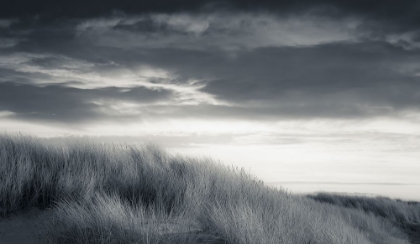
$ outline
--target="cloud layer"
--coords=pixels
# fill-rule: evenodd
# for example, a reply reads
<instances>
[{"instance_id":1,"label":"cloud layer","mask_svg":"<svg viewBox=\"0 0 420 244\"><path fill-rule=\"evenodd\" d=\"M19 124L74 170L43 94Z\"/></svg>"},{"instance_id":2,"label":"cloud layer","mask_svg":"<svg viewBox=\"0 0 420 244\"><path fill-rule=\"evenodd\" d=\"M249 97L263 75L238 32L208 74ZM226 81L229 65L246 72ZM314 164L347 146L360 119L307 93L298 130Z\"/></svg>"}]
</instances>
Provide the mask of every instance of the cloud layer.
<instances>
[{"instance_id":1,"label":"cloud layer","mask_svg":"<svg viewBox=\"0 0 420 244\"><path fill-rule=\"evenodd\" d=\"M268 1L229 1L222 3L206 1L184 1L146 3L129 1L73 2L64 4L47 1L30 2L16 1L0 10L0 111L12 113L15 119L72 124L99 121L139 121L145 119L190 117L189 118L261 120L354 118L395 117L418 113L420 101L420 18L417 14L420 5L415 1L385 2L378 6L361 1L281 1L281 3Z\"/></svg>"}]
</instances>

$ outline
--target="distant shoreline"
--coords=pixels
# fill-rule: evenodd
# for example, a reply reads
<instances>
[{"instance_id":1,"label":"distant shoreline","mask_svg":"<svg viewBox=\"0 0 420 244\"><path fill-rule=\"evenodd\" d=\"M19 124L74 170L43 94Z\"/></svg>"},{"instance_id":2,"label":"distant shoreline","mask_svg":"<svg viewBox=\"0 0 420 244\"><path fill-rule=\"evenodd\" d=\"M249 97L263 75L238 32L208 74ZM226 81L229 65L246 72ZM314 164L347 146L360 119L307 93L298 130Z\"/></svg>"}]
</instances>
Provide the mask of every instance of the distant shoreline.
<instances>
[{"instance_id":1,"label":"distant shoreline","mask_svg":"<svg viewBox=\"0 0 420 244\"><path fill-rule=\"evenodd\" d=\"M355 183L347 182L300 182L298 181L292 182L293 181L285 182L266 182L267 186L278 188L283 188L299 194L310 194L322 192L327 192L348 195L356 195L374 197L385 197L412 202L420 202L420 197L414 193L420 191L420 184L396 183L361 183L353 182Z\"/></svg>"},{"instance_id":2,"label":"distant shoreline","mask_svg":"<svg viewBox=\"0 0 420 244\"><path fill-rule=\"evenodd\" d=\"M265 183L270 185L287 184L319 184L326 185L330 184L334 185L420 185L420 183L416 183L412 184L408 183L369 183L361 182L363 183L351 182L305 182L293 181L285 182L287 181L283 182L267 182Z\"/></svg>"}]
</instances>

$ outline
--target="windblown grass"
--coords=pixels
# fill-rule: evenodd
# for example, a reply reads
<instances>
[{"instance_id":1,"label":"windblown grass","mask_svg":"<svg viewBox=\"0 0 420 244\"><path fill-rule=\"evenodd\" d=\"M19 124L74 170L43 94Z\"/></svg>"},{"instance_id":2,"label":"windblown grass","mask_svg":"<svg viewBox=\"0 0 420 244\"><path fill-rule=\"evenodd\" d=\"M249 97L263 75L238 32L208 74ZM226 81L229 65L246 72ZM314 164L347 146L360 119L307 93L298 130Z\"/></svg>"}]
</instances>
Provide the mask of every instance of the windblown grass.
<instances>
[{"instance_id":1,"label":"windblown grass","mask_svg":"<svg viewBox=\"0 0 420 244\"><path fill-rule=\"evenodd\" d=\"M352 196L335 194L319 193L320 194L307 196L317 201L347 208L351 208L361 210L364 212L373 214L373 215L385 218L400 226L416 224L420 224L420 203L414 202L407 202L399 200L395 200L384 197L378 197L372 198L357 196Z\"/></svg>"},{"instance_id":2,"label":"windblown grass","mask_svg":"<svg viewBox=\"0 0 420 244\"><path fill-rule=\"evenodd\" d=\"M61 201L55 210L55 220L51 223L50 230L46 239L46 243L84 243L107 243L111 244L122 243L177 243L181 244L196 243L202 240L211 240L215 238L201 233L197 233L197 228L194 224L190 222L188 217L179 215L175 216L167 215L164 210L149 209L140 203L135 206L121 200L119 196L115 196L97 193L94 198L89 201L78 202L70 201Z\"/></svg>"},{"instance_id":3,"label":"windblown grass","mask_svg":"<svg viewBox=\"0 0 420 244\"><path fill-rule=\"evenodd\" d=\"M267 187L260 181L242 170L223 166L208 159L198 159L169 155L155 146L134 147L102 145L84 142L71 142L55 145L33 138L18 136L0 136L0 210L3 215L33 207L53 209L54 214L45 243L218 243L238 244L311 243L364 244L409 243L405 235L390 221L364 209L353 209L324 203L304 197L292 195L281 190Z\"/></svg>"}]
</instances>

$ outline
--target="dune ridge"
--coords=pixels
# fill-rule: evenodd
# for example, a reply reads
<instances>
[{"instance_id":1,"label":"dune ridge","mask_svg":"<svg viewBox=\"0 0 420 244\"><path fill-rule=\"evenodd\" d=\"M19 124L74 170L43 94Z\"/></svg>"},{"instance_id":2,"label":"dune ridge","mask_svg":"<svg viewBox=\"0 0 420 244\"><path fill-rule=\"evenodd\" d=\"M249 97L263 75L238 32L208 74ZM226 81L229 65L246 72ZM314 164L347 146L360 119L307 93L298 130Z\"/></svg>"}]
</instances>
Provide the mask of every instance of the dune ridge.
<instances>
[{"instance_id":1,"label":"dune ridge","mask_svg":"<svg viewBox=\"0 0 420 244\"><path fill-rule=\"evenodd\" d=\"M268 186L242 169L224 166L206 158L188 158L169 154L155 146L149 145L139 148L126 145L104 145L83 141L70 141L60 144L52 144L33 137L1 135L0 140L0 194L1 224L22 212L35 208L52 213L39 237L39 243L226 243L231 244L312 243L356 243L377 244L395 243L400 244L417 243L406 229L415 229L419 223L420 207L416 204L380 198L356 198L355 204L344 204L352 202L351 198L341 201L342 196L299 196Z\"/></svg>"}]
</instances>

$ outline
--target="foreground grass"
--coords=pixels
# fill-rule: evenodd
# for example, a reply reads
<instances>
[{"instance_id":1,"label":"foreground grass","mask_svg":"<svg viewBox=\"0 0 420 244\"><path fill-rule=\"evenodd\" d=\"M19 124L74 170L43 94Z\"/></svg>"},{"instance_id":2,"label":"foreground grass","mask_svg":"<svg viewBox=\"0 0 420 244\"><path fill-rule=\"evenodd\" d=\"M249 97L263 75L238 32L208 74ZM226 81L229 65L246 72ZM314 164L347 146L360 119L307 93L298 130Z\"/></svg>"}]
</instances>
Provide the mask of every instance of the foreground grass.
<instances>
[{"instance_id":1,"label":"foreground grass","mask_svg":"<svg viewBox=\"0 0 420 244\"><path fill-rule=\"evenodd\" d=\"M328 204L320 196L310 198L292 195L281 190L266 187L262 182L241 170L222 166L207 159L195 159L169 155L154 146L146 146L139 148L124 146L113 146L82 142L68 142L61 145L56 145L28 137L0 136L0 210L0 214L6 216L11 213L34 207L53 209L54 217L50 224L48 234L45 238L45 243L227 243L231 244L318 243L382 243L409 243L407 237L395 223L418 222L418 217L413 217L411 210L402 210L404 218L394 215L382 215L364 208L352 207L336 202ZM393 213L397 213L401 203L394 201ZM383 205L378 204L377 209L381 209ZM417 205L413 211L418 211Z\"/></svg>"}]
</instances>

